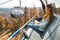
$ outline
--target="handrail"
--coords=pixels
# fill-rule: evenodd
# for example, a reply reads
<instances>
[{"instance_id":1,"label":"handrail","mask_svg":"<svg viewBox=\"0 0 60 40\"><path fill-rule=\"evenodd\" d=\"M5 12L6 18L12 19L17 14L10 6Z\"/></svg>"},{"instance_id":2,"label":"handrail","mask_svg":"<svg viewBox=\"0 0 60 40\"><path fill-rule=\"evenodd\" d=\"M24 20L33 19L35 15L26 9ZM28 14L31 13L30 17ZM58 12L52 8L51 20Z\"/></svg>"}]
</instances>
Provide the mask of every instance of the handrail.
<instances>
[{"instance_id":1,"label":"handrail","mask_svg":"<svg viewBox=\"0 0 60 40\"><path fill-rule=\"evenodd\" d=\"M28 23L34 19L35 15L27 22L20 28L10 36L7 40L10 40L20 32Z\"/></svg>"}]
</instances>

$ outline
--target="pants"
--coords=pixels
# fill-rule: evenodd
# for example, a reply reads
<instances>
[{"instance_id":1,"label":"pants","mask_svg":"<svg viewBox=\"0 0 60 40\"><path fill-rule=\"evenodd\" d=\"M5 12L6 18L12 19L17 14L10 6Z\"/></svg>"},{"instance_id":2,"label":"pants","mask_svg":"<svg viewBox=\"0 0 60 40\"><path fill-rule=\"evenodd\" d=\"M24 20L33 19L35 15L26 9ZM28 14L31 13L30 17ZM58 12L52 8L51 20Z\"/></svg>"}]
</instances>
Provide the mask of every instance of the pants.
<instances>
[{"instance_id":1,"label":"pants","mask_svg":"<svg viewBox=\"0 0 60 40\"><path fill-rule=\"evenodd\" d=\"M34 30L38 33L40 34L44 32L39 30L39 26L36 26L34 22L30 22L29 24L28 22L28 26L27 24L28 28L32 28Z\"/></svg>"}]
</instances>

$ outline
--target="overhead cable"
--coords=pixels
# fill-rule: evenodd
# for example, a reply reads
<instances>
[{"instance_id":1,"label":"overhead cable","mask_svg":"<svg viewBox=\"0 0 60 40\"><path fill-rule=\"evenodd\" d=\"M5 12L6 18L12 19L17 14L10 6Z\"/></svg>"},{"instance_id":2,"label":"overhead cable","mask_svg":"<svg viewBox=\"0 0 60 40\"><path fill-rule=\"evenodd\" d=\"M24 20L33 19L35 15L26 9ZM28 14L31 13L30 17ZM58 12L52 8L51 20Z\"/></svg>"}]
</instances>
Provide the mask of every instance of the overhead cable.
<instances>
[{"instance_id":1,"label":"overhead cable","mask_svg":"<svg viewBox=\"0 0 60 40\"><path fill-rule=\"evenodd\" d=\"M10 0L2 3L0 3L0 5L2 5L11 1L13 0Z\"/></svg>"}]
</instances>

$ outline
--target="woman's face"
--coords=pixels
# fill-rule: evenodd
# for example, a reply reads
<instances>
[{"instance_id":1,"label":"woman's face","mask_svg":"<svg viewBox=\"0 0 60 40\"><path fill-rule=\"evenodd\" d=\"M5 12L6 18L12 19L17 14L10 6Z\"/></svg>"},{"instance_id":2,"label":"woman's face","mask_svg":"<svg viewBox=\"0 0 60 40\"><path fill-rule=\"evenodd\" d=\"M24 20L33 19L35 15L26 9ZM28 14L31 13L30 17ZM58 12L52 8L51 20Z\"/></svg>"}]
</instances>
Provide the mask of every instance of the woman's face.
<instances>
[{"instance_id":1,"label":"woman's face","mask_svg":"<svg viewBox=\"0 0 60 40\"><path fill-rule=\"evenodd\" d=\"M51 9L46 6L45 8L45 12L48 13L50 10Z\"/></svg>"},{"instance_id":2,"label":"woman's face","mask_svg":"<svg viewBox=\"0 0 60 40\"><path fill-rule=\"evenodd\" d=\"M45 10L46 14L43 16L43 20L46 20L46 17L47 19L50 13L50 7L49 9L46 5Z\"/></svg>"}]
</instances>

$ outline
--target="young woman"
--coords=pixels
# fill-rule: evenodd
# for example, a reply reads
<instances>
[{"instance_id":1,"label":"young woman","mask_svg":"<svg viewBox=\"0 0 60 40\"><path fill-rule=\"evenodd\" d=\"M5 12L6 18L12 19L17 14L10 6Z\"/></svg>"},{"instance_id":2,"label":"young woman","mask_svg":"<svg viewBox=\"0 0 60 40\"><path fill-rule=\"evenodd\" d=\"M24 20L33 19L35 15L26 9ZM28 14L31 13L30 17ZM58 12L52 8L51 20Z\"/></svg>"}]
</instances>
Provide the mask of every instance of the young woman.
<instances>
[{"instance_id":1,"label":"young woman","mask_svg":"<svg viewBox=\"0 0 60 40\"><path fill-rule=\"evenodd\" d=\"M53 19L54 15L53 17L52 7L50 3L49 6L48 4L45 8L45 13L42 18L39 19L43 20L41 22L37 20L33 21L35 22L31 22L27 25L29 29L30 28L31 28L35 30L35 31L39 31L43 32L47 26Z\"/></svg>"}]
</instances>

